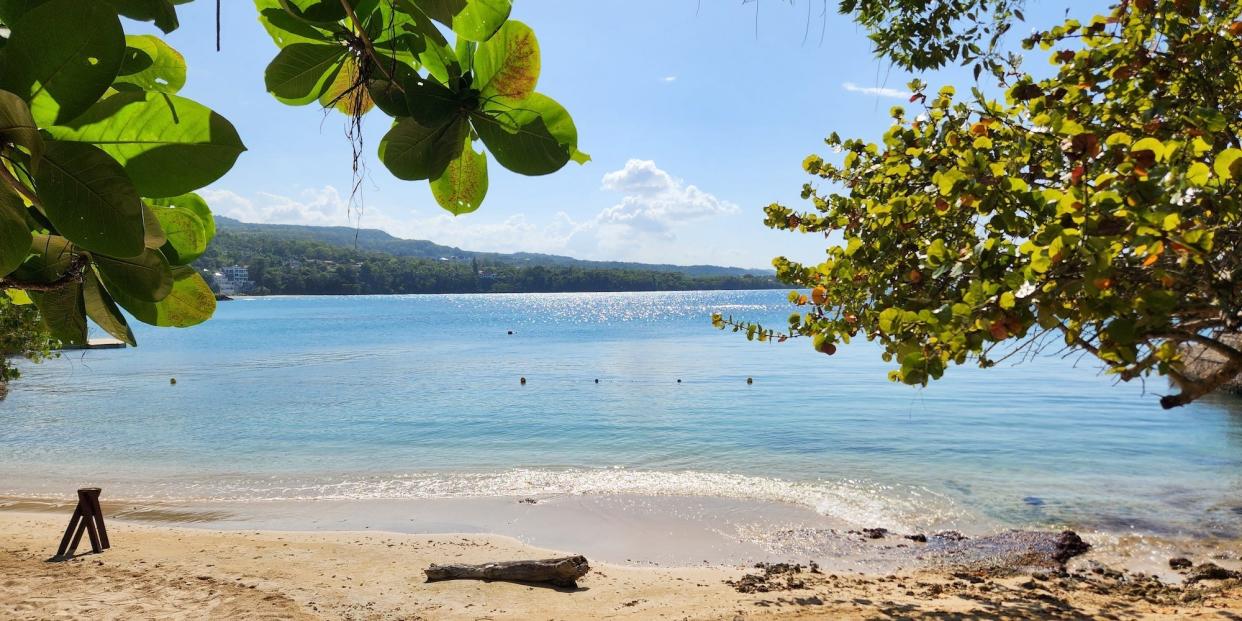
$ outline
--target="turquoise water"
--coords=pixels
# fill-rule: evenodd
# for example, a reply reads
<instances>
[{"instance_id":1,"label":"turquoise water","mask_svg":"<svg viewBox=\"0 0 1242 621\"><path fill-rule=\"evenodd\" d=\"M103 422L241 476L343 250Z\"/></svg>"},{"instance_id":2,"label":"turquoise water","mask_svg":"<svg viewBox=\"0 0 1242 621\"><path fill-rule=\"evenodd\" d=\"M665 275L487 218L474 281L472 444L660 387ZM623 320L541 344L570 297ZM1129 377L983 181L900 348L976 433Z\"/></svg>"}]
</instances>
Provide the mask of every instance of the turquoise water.
<instances>
[{"instance_id":1,"label":"turquoise water","mask_svg":"<svg viewBox=\"0 0 1242 621\"><path fill-rule=\"evenodd\" d=\"M139 349L75 352L40 366L28 366L0 408L0 495L59 495L84 483L103 484L114 498L153 499L407 498L554 493L724 496L796 503L864 526L983 528L1064 525L1108 531L1198 535L1242 533L1242 401L1219 398L1167 413L1155 401L1164 384L1115 385L1087 360L1047 358L985 371L959 367L925 390L890 384L876 349L865 343L843 348L832 359L809 350L809 343L759 344L710 328L709 315L717 310L779 326L790 310L781 291L738 292L261 298L222 303L212 321L190 330L137 329Z\"/></svg>"}]
</instances>

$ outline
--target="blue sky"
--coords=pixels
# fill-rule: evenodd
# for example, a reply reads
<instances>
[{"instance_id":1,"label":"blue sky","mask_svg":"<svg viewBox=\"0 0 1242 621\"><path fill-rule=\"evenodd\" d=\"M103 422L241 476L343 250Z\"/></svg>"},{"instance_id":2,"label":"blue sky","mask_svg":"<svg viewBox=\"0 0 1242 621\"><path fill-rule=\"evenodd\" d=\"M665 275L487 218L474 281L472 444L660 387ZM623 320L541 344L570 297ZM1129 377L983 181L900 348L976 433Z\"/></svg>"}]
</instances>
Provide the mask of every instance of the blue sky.
<instances>
[{"instance_id":1,"label":"blue sky","mask_svg":"<svg viewBox=\"0 0 1242 621\"><path fill-rule=\"evenodd\" d=\"M767 267L777 254L813 262L823 256L824 239L769 230L762 225L762 206L774 201L796 204L807 177L799 167L806 154L824 151L822 138L832 132L875 139L887 128L889 107L906 101L901 92L910 77L875 59L861 30L831 10L823 25L816 0L808 28L806 0L789 3L772 0L746 5L738 0L516 0L513 17L529 24L539 37L544 65L538 89L563 103L575 117L582 147L594 160L544 177L522 177L489 162L490 193L479 212L455 218L436 206L425 182L402 182L390 176L374 155L389 120L377 111L367 117L365 154L370 172L364 185L365 211L349 215L346 199L351 182L350 149L343 136L344 117L312 107L282 106L264 91L263 70L276 52L248 0L224 0L222 52L214 51L214 2L201 0L180 7L182 28L166 38L186 56L190 73L184 94L215 109L235 123L249 149L229 174L202 192L216 213L255 222L354 225L476 250L549 252L586 258ZM1044 0L1027 12L1031 23L1048 25L1062 15L1070 0ZM970 83L965 71L953 70L924 77L933 85Z\"/></svg>"}]
</instances>

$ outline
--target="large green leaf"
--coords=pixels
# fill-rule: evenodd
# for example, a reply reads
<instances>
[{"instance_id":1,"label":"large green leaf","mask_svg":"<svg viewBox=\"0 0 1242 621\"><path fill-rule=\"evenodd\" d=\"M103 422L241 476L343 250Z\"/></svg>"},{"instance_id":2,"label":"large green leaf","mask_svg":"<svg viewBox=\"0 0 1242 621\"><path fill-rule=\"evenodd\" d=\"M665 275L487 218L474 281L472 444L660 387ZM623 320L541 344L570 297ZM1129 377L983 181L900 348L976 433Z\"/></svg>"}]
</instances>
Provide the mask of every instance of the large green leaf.
<instances>
[{"instance_id":1,"label":"large green leaf","mask_svg":"<svg viewBox=\"0 0 1242 621\"><path fill-rule=\"evenodd\" d=\"M82 285L84 308L87 315L95 323L111 335L131 346L136 346L136 340L128 324L120 310L93 272L87 271L84 277Z\"/></svg>"},{"instance_id":2,"label":"large green leaf","mask_svg":"<svg viewBox=\"0 0 1242 621\"><path fill-rule=\"evenodd\" d=\"M73 265L76 256L76 248L66 239L57 235L34 234L31 239L28 258L13 274L18 280L29 282L44 283L53 282L65 275Z\"/></svg>"},{"instance_id":3,"label":"large green leaf","mask_svg":"<svg viewBox=\"0 0 1242 621\"><path fill-rule=\"evenodd\" d=\"M139 21L152 22L166 34L178 28L179 24L174 4L182 3L169 0L104 0L109 4L121 15Z\"/></svg>"},{"instance_id":4,"label":"large green leaf","mask_svg":"<svg viewBox=\"0 0 1242 621\"><path fill-rule=\"evenodd\" d=\"M143 204L143 216L145 232L144 244L147 249L161 249L167 242L167 237L158 218L150 206Z\"/></svg>"},{"instance_id":5,"label":"large green leaf","mask_svg":"<svg viewBox=\"0 0 1242 621\"><path fill-rule=\"evenodd\" d=\"M156 303L146 302L129 297L123 291L112 291L113 299L137 319L148 324L163 327L187 327L199 324L209 319L214 312L216 304L215 297L209 286L195 270L187 266L179 266L172 269L174 283L172 291L162 300Z\"/></svg>"},{"instance_id":6,"label":"large green leaf","mask_svg":"<svg viewBox=\"0 0 1242 621\"><path fill-rule=\"evenodd\" d=\"M101 101L71 123L47 128L57 140L97 144L120 163L143 197L163 197L180 195L214 182L228 171L245 148L232 124L211 110L189 99L157 93L130 92L115 94Z\"/></svg>"},{"instance_id":7,"label":"large green leaf","mask_svg":"<svg viewBox=\"0 0 1242 621\"><path fill-rule=\"evenodd\" d=\"M116 12L103 3L76 0L51 0L23 14L12 28L12 33L0 59L0 88L13 92L29 102L34 118L42 125L68 121L89 108L110 86L120 67L125 47L123 30Z\"/></svg>"},{"instance_id":8,"label":"large green leaf","mask_svg":"<svg viewBox=\"0 0 1242 621\"><path fill-rule=\"evenodd\" d=\"M64 344L83 345L87 343L87 325L81 283L73 281L51 291L29 291L29 295L39 309L42 319L50 334Z\"/></svg>"},{"instance_id":9,"label":"large green leaf","mask_svg":"<svg viewBox=\"0 0 1242 621\"><path fill-rule=\"evenodd\" d=\"M313 23L330 24L346 19L347 13L339 0L279 0L286 11L298 19Z\"/></svg>"},{"instance_id":10,"label":"large green leaf","mask_svg":"<svg viewBox=\"0 0 1242 621\"><path fill-rule=\"evenodd\" d=\"M112 256L129 257L140 255L144 248L145 234L142 216L142 204L138 194L120 164L98 147L87 143L52 140L46 142L43 161L34 175L43 211L61 235L88 250Z\"/></svg>"},{"instance_id":11,"label":"large green leaf","mask_svg":"<svg viewBox=\"0 0 1242 621\"><path fill-rule=\"evenodd\" d=\"M0 90L0 143L6 142L24 147L30 152L32 165L37 167L41 155L43 142L26 102L16 95L7 91Z\"/></svg>"},{"instance_id":12,"label":"large green leaf","mask_svg":"<svg viewBox=\"0 0 1242 621\"><path fill-rule=\"evenodd\" d=\"M22 199L4 184L0 184L0 277L7 275L24 262L30 253L32 235L24 215L26 209Z\"/></svg>"},{"instance_id":13,"label":"large green leaf","mask_svg":"<svg viewBox=\"0 0 1242 621\"><path fill-rule=\"evenodd\" d=\"M186 265L205 253L211 238L206 225L198 215L188 209L174 207L152 206L151 209L158 220L167 240L162 252L170 262L176 265Z\"/></svg>"},{"instance_id":14,"label":"large green leaf","mask_svg":"<svg viewBox=\"0 0 1242 621\"><path fill-rule=\"evenodd\" d=\"M157 37L150 35L128 35L125 40L127 45L123 62L114 85L118 90L129 90L136 89L175 95L185 84L187 68L184 58L179 52Z\"/></svg>"},{"instance_id":15,"label":"large green leaf","mask_svg":"<svg viewBox=\"0 0 1242 621\"><path fill-rule=\"evenodd\" d=\"M485 100L495 96L501 96L516 100L523 99L535 91L541 67L539 46L534 33L529 27L519 21L509 21L492 37L479 45L474 58L474 88L478 89Z\"/></svg>"},{"instance_id":16,"label":"large green leaf","mask_svg":"<svg viewBox=\"0 0 1242 621\"><path fill-rule=\"evenodd\" d=\"M399 118L381 141L378 156L395 177L406 180L434 179L440 177L450 162L460 154L460 146L468 134L469 125L463 118L454 116L445 120L441 125L432 127L425 126L410 118Z\"/></svg>"},{"instance_id":17,"label":"large green leaf","mask_svg":"<svg viewBox=\"0 0 1242 621\"><path fill-rule=\"evenodd\" d=\"M486 154L474 151L468 135L463 142L463 147L459 155L448 166L441 176L431 181L430 185L434 196L440 206L457 216L477 210L487 194L488 182Z\"/></svg>"},{"instance_id":18,"label":"large green leaf","mask_svg":"<svg viewBox=\"0 0 1242 621\"><path fill-rule=\"evenodd\" d=\"M415 4L430 17L452 28L456 34L468 40L481 42L490 39L507 20L512 8L512 0L413 0Z\"/></svg>"},{"instance_id":19,"label":"large green leaf","mask_svg":"<svg viewBox=\"0 0 1242 621\"><path fill-rule=\"evenodd\" d=\"M281 5L280 0L254 0L259 13L259 21L272 39L281 48L296 43L329 43L333 41L332 36L328 31L298 19L288 13Z\"/></svg>"},{"instance_id":20,"label":"large green leaf","mask_svg":"<svg viewBox=\"0 0 1242 621\"><path fill-rule=\"evenodd\" d=\"M97 254L93 256L94 262L109 290L126 294L129 298L146 302L157 302L165 298L173 288L173 279L170 264L158 250L147 249L137 257L120 259Z\"/></svg>"},{"instance_id":21,"label":"large green leaf","mask_svg":"<svg viewBox=\"0 0 1242 621\"><path fill-rule=\"evenodd\" d=\"M147 200L149 204L153 206L171 207L192 212L203 224L209 241L216 235L216 227L213 215L204 199L193 192L179 196Z\"/></svg>"},{"instance_id":22,"label":"large green leaf","mask_svg":"<svg viewBox=\"0 0 1242 621\"><path fill-rule=\"evenodd\" d=\"M474 128L498 162L509 170L527 175L544 175L557 171L569 161L586 162L590 157L577 150L577 131L568 112L551 98L535 93L519 101L497 98L489 102L482 112L471 114Z\"/></svg>"},{"instance_id":23,"label":"large green leaf","mask_svg":"<svg viewBox=\"0 0 1242 621\"><path fill-rule=\"evenodd\" d=\"M321 96L337 73L347 52L343 46L305 43L294 43L281 50L268 66L265 73L265 83L267 90L283 103L294 105L304 105L316 100Z\"/></svg>"}]
</instances>

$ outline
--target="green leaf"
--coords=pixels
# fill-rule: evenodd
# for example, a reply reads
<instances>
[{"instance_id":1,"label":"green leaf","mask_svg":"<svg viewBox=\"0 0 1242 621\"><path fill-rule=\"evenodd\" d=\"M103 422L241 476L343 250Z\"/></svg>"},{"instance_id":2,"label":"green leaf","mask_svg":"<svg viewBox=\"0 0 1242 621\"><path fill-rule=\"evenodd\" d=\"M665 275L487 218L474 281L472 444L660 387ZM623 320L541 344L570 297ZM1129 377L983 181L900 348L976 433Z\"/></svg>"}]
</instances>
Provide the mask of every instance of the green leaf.
<instances>
[{"instance_id":1,"label":"green leaf","mask_svg":"<svg viewBox=\"0 0 1242 621\"><path fill-rule=\"evenodd\" d=\"M462 151L458 157L451 162L441 176L431 181L431 189L439 205L455 215L460 215L477 210L485 197L488 189L487 163L485 154L475 152L468 135L463 142Z\"/></svg>"},{"instance_id":2,"label":"green leaf","mask_svg":"<svg viewBox=\"0 0 1242 621\"><path fill-rule=\"evenodd\" d=\"M333 43L331 33L312 25L289 14L281 5L279 0L254 0L259 13L259 21L278 47L282 48L295 43Z\"/></svg>"},{"instance_id":3,"label":"green leaf","mask_svg":"<svg viewBox=\"0 0 1242 621\"><path fill-rule=\"evenodd\" d=\"M408 117L398 119L381 141L378 156L395 177L406 180L436 179L442 175L450 162L460 154L460 146L468 134L469 124L460 117L451 117L437 127L427 127Z\"/></svg>"},{"instance_id":4,"label":"green leaf","mask_svg":"<svg viewBox=\"0 0 1242 621\"><path fill-rule=\"evenodd\" d=\"M187 327L199 324L209 319L214 312L216 304L215 298L209 286L195 270L187 266L180 266L172 268L174 282L172 291L162 300L154 303L137 300L120 291L111 292L117 303L132 314L137 319L148 324L163 327Z\"/></svg>"},{"instance_id":5,"label":"green leaf","mask_svg":"<svg viewBox=\"0 0 1242 621\"><path fill-rule=\"evenodd\" d=\"M182 210L188 210L196 216L204 226L208 241L216 236L216 227L213 215L205 201L199 195L190 193L179 196L147 200L152 207L171 207Z\"/></svg>"},{"instance_id":6,"label":"green leaf","mask_svg":"<svg viewBox=\"0 0 1242 621\"><path fill-rule=\"evenodd\" d=\"M93 272L88 271L84 276L82 285L84 309L88 317L109 334L131 346L137 346L136 340L126 320L113 300Z\"/></svg>"},{"instance_id":7,"label":"green leaf","mask_svg":"<svg viewBox=\"0 0 1242 621\"><path fill-rule=\"evenodd\" d=\"M1001 309L1008 310L1014 308L1016 301L1014 293L1010 291L1002 292L998 303Z\"/></svg>"},{"instance_id":8,"label":"green leaf","mask_svg":"<svg viewBox=\"0 0 1242 621\"><path fill-rule=\"evenodd\" d=\"M132 299L148 302L157 302L165 298L172 289L173 281L170 265L163 255L157 250L147 249L137 257L120 259L97 254L93 256L93 260L109 290L122 292Z\"/></svg>"},{"instance_id":9,"label":"green leaf","mask_svg":"<svg viewBox=\"0 0 1242 621\"><path fill-rule=\"evenodd\" d=\"M551 131L548 120L539 115L518 115L511 111L499 113L488 111L471 115L474 127L479 136L500 164L511 171L532 176L549 174L562 168L571 158L571 149L561 143L565 136L559 138ZM515 118L521 118L524 122L515 126ZM550 120L556 126L558 117L554 115Z\"/></svg>"},{"instance_id":10,"label":"green leaf","mask_svg":"<svg viewBox=\"0 0 1242 621\"><path fill-rule=\"evenodd\" d=\"M37 167L42 153L43 140L27 105L20 97L7 91L0 90L0 144L5 142L24 147L30 152L32 165Z\"/></svg>"},{"instance_id":11,"label":"green leaf","mask_svg":"<svg viewBox=\"0 0 1242 621\"><path fill-rule=\"evenodd\" d=\"M29 249L29 255L26 260L13 274L19 280L40 283L49 283L55 281L67 273L73 264L76 256L76 248L66 239L57 235L33 234Z\"/></svg>"},{"instance_id":12,"label":"green leaf","mask_svg":"<svg viewBox=\"0 0 1242 621\"><path fill-rule=\"evenodd\" d=\"M125 38L127 46L119 74L113 85L119 90L136 89L175 95L185 84L187 70L185 60L179 52L157 37L150 35L130 35Z\"/></svg>"},{"instance_id":13,"label":"green leaf","mask_svg":"<svg viewBox=\"0 0 1242 621\"><path fill-rule=\"evenodd\" d=\"M474 68L475 78L474 85L485 99L495 96L502 96L517 100L523 99L534 92L540 72L540 51L534 32L526 25L517 21L507 21L494 36L479 45L475 57Z\"/></svg>"},{"instance_id":14,"label":"green leaf","mask_svg":"<svg viewBox=\"0 0 1242 621\"><path fill-rule=\"evenodd\" d=\"M144 204L143 207L143 218L145 231L144 246L148 249L156 250L164 246L167 242L167 237L161 225L152 208Z\"/></svg>"},{"instance_id":15,"label":"green leaf","mask_svg":"<svg viewBox=\"0 0 1242 621\"><path fill-rule=\"evenodd\" d=\"M52 291L29 291L29 295L39 309L42 319L50 334L64 344L83 345L87 343L87 329L85 309L83 303L81 282L71 282Z\"/></svg>"},{"instance_id":16,"label":"green leaf","mask_svg":"<svg viewBox=\"0 0 1242 621\"><path fill-rule=\"evenodd\" d=\"M208 234L207 227L199 216L189 209L173 207L153 206L151 208L165 233L168 242L163 251L170 263L177 265L186 265L198 258L206 251L211 238Z\"/></svg>"},{"instance_id":17,"label":"green leaf","mask_svg":"<svg viewBox=\"0 0 1242 621\"><path fill-rule=\"evenodd\" d=\"M1204 186L1209 182L1211 175L1211 169L1205 164L1201 162L1195 162L1188 167L1186 175L1187 181L1193 185L1200 187Z\"/></svg>"},{"instance_id":18,"label":"green leaf","mask_svg":"<svg viewBox=\"0 0 1242 621\"><path fill-rule=\"evenodd\" d=\"M299 19L314 23L331 24L346 19L347 13L339 0L280 0L280 3L288 13Z\"/></svg>"},{"instance_id":19,"label":"green leaf","mask_svg":"<svg viewBox=\"0 0 1242 621\"><path fill-rule=\"evenodd\" d=\"M1219 176L1223 179L1237 179L1242 178L1242 150L1235 148L1228 148L1217 155L1214 164L1214 169Z\"/></svg>"},{"instance_id":20,"label":"green leaf","mask_svg":"<svg viewBox=\"0 0 1242 621\"><path fill-rule=\"evenodd\" d=\"M281 102L291 105L304 105L316 100L322 95L335 76L347 52L344 46L301 43L295 43L283 48L268 66L265 72L265 83L267 90Z\"/></svg>"},{"instance_id":21,"label":"green leaf","mask_svg":"<svg viewBox=\"0 0 1242 621\"><path fill-rule=\"evenodd\" d=\"M117 93L100 102L69 124L46 128L58 140L97 144L120 163L142 196L151 197L177 196L212 183L228 172L245 148L232 124L221 116L194 101L177 96L149 93Z\"/></svg>"},{"instance_id":22,"label":"green leaf","mask_svg":"<svg viewBox=\"0 0 1242 621\"><path fill-rule=\"evenodd\" d=\"M61 235L88 250L112 256L127 257L138 256L144 249L145 234L142 217L142 204L138 194L122 167L105 152L92 144L51 140L46 143L43 162L34 175L44 213Z\"/></svg>"},{"instance_id":23,"label":"green leaf","mask_svg":"<svg viewBox=\"0 0 1242 621\"><path fill-rule=\"evenodd\" d=\"M16 270L29 256L32 240L32 236L24 214L26 208L22 200L4 184L0 184L0 278Z\"/></svg>"},{"instance_id":24,"label":"green leaf","mask_svg":"<svg viewBox=\"0 0 1242 621\"><path fill-rule=\"evenodd\" d=\"M488 40L506 23L512 8L512 0L414 0L414 4L433 19L451 27L456 34L468 40L480 42Z\"/></svg>"},{"instance_id":25,"label":"green leaf","mask_svg":"<svg viewBox=\"0 0 1242 621\"><path fill-rule=\"evenodd\" d=\"M29 102L33 116L41 126L68 121L85 111L109 88L121 64L125 47L123 30L115 12L103 4L78 0L51 0L25 13L12 28L12 33L0 59L0 88L13 92Z\"/></svg>"},{"instance_id":26,"label":"green leaf","mask_svg":"<svg viewBox=\"0 0 1242 621\"><path fill-rule=\"evenodd\" d=\"M164 33L169 33L178 28L179 24L174 4L178 4L188 0L104 0L109 4L121 15L137 21L152 22Z\"/></svg>"}]
</instances>

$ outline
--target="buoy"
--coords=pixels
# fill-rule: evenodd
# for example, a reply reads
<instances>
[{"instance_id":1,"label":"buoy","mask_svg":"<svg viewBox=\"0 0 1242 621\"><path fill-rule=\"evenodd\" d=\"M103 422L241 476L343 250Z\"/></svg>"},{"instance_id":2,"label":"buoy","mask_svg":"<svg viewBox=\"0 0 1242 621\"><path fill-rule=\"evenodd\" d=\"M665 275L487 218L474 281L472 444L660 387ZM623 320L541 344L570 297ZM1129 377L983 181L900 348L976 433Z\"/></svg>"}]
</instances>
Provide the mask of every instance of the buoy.
<instances>
[{"instance_id":1,"label":"buoy","mask_svg":"<svg viewBox=\"0 0 1242 621\"><path fill-rule=\"evenodd\" d=\"M682 381L679 377L679 379L677 379L677 383L682 383Z\"/></svg>"},{"instance_id":2,"label":"buoy","mask_svg":"<svg viewBox=\"0 0 1242 621\"><path fill-rule=\"evenodd\" d=\"M511 330L510 330L506 333L509 335L513 335L515 333Z\"/></svg>"},{"instance_id":3,"label":"buoy","mask_svg":"<svg viewBox=\"0 0 1242 621\"><path fill-rule=\"evenodd\" d=\"M525 377L521 377L520 380L520 384L522 385L524 385L528 382L527 381Z\"/></svg>"},{"instance_id":4,"label":"buoy","mask_svg":"<svg viewBox=\"0 0 1242 621\"><path fill-rule=\"evenodd\" d=\"M747 380L747 384L753 384L753 378L748 377Z\"/></svg>"},{"instance_id":5,"label":"buoy","mask_svg":"<svg viewBox=\"0 0 1242 621\"><path fill-rule=\"evenodd\" d=\"M594 381L595 384L598 384L600 380L596 379Z\"/></svg>"},{"instance_id":6,"label":"buoy","mask_svg":"<svg viewBox=\"0 0 1242 621\"><path fill-rule=\"evenodd\" d=\"M176 378L170 378L170 385L175 385L177 382Z\"/></svg>"}]
</instances>

